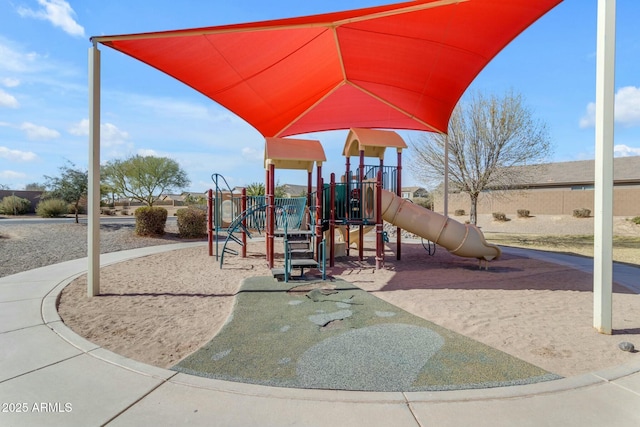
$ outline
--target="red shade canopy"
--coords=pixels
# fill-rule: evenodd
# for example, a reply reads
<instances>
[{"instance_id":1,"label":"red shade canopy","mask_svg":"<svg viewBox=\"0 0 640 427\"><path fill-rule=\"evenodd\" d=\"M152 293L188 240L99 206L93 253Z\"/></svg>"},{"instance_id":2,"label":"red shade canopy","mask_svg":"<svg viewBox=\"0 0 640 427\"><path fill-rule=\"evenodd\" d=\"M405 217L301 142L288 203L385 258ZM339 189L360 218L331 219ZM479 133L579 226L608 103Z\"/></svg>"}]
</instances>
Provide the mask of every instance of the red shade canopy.
<instances>
[{"instance_id":1,"label":"red shade canopy","mask_svg":"<svg viewBox=\"0 0 640 427\"><path fill-rule=\"evenodd\" d=\"M352 127L446 131L451 112L467 87L488 62L508 43L562 0L421 0L390 5L304 17L243 24L130 35L94 37L96 41L140 60L174 77L227 108L248 122L266 137L279 137L317 131L347 129Z\"/></svg>"}]
</instances>

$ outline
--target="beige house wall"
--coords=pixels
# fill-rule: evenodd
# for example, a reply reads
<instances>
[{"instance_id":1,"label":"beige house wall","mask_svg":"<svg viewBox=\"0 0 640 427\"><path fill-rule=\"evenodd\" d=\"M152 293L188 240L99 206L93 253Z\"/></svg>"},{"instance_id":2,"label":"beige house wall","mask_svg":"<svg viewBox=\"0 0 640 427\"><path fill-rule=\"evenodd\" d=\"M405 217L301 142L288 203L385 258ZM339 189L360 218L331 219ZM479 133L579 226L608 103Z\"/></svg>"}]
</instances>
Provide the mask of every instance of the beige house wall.
<instances>
[{"instance_id":1,"label":"beige house wall","mask_svg":"<svg viewBox=\"0 0 640 427\"><path fill-rule=\"evenodd\" d=\"M501 212L514 217L519 209L529 210L531 215L572 215L575 209L587 208L593 212L594 202L594 190L541 189L508 192L511 194L498 196L494 193L481 193L478 204L478 214L490 214L496 212ZM640 187L633 187L619 187L614 189L614 216L640 216ZM468 214L470 210L470 202L468 194L449 194L449 211L450 215L460 208ZM436 195L434 210L440 213L444 211L442 195Z\"/></svg>"}]
</instances>

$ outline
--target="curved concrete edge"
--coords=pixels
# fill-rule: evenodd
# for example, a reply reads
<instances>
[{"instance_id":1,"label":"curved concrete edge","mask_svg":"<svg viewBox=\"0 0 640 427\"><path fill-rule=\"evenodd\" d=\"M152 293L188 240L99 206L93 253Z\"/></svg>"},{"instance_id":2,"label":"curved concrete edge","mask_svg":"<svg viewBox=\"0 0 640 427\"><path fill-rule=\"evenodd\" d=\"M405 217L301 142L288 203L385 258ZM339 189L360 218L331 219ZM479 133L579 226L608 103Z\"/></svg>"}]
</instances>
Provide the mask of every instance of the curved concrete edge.
<instances>
[{"instance_id":1,"label":"curved concrete edge","mask_svg":"<svg viewBox=\"0 0 640 427\"><path fill-rule=\"evenodd\" d=\"M330 402L387 403L436 402L464 402L514 398L556 393L590 387L611 382L640 372L640 361L578 376L531 384L514 386L478 389L424 392L367 392L332 390L292 389L225 381L194 376L152 366L125 357L102 348L78 335L63 323L57 312L57 305L61 292L72 280L86 273L86 269L70 271L65 279L52 284L51 291L44 296L42 303L42 316L44 324L67 342L81 351L104 362L144 375L179 385L220 392L249 396L291 400L306 400ZM158 253L202 245L202 242L184 244L164 245L130 250L101 256L101 266L108 265ZM576 258L579 265L585 264L583 258L563 255L561 262L571 267L571 258ZM531 251L521 250L513 251L509 247L505 252L526 257ZM554 256L549 253L541 253L539 258L549 262L555 262Z\"/></svg>"}]
</instances>

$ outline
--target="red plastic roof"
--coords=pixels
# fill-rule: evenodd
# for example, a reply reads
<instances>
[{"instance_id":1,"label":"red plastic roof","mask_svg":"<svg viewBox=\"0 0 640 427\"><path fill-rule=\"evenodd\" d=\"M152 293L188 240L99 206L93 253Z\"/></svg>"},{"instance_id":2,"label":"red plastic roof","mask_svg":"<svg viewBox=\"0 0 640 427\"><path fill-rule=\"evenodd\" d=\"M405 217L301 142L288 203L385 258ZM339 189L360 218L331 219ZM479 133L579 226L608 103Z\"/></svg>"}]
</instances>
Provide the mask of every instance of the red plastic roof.
<instances>
[{"instance_id":1,"label":"red plastic roof","mask_svg":"<svg viewBox=\"0 0 640 427\"><path fill-rule=\"evenodd\" d=\"M278 137L325 130L347 129L352 127L446 131L451 112L467 87L488 62L516 36L562 0L421 0L383 6L311 16L243 24L129 35L94 37L96 41L142 61L174 77L227 108L248 122L266 137Z\"/></svg>"}]
</instances>

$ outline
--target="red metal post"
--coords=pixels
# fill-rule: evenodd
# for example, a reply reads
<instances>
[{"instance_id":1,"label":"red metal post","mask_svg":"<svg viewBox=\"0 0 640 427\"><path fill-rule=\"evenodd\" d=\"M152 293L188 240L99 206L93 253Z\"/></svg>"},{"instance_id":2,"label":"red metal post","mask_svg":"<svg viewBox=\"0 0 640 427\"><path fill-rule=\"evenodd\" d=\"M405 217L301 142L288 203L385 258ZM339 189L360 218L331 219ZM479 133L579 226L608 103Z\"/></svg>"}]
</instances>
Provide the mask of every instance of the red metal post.
<instances>
[{"instance_id":1,"label":"red metal post","mask_svg":"<svg viewBox=\"0 0 640 427\"><path fill-rule=\"evenodd\" d=\"M350 158L347 154L346 161L346 168L344 184L345 184L344 209L346 221L345 228L346 226L346 245L345 250L346 256L350 256L350 243L349 232L350 228L349 221L351 216L350 209L350 193L351 187L350 164Z\"/></svg>"},{"instance_id":2,"label":"red metal post","mask_svg":"<svg viewBox=\"0 0 640 427\"><path fill-rule=\"evenodd\" d=\"M207 218L208 236L208 250L209 256L213 256L213 190L209 189L207 192L207 212L208 220Z\"/></svg>"},{"instance_id":3,"label":"red metal post","mask_svg":"<svg viewBox=\"0 0 640 427\"><path fill-rule=\"evenodd\" d=\"M321 259L319 251L322 238L322 193L323 189L322 172L322 165L319 161L317 164L317 175L316 198L316 228L315 232L316 236L316 246L315 250L316 254L316 260L321 263Z\"/></svg>"},{"instance_id":4,"label":"red metal post","mask_svg":"<svg viewBox=\"0 0 640 427\"><path fill-rule=\"evenodd\" d=\"M364 206L363 202L364 192L364 150L360 150L360 156L359 179L359 186L360 190L359 199L359 213L360 217L359 234L359 241L358 250L359 260L362 261L364 257L364 243L363 220L363 210Z\"/></svg>"},{"instance_id":5,"label":"red metal post","mask_svg":"<svg viewBox=\"0 0 640 427\"><path fill-rule=\"evenodd\" d=\"M376 195L377 193L375 210L376 224L376 269L381 269L384 265L384 253L383 230L381 192L383 187L382 182L382 167L377 175L376 187ZM382 159L381 164L382 166Z\"/></svg>"},{"instance_id":6,"label":"red metal post","mask_svg":"<svg viewBox=\"0 0 640 427\"><path fill-rule=\"evenodd\" d=\"M330 247L329 249L330 253L330 267L334 267L335 261L335 188L336 184L335 179L335 173L331 173L330 178L330 207L329 205L330 213L330 227L329 225L330 241L329 240Z\"/></svg>"},{"instance_id":7,"label":"red metal post","mask_svg":"<svg viewBox=\"0 0 640 427\"><path fill-rule=\"evenodd\" d=\"M312 171L308 171L307 182L307 207L311 208L312 198L311 200L312 186Z\"/></svg>"}]
</instances>

